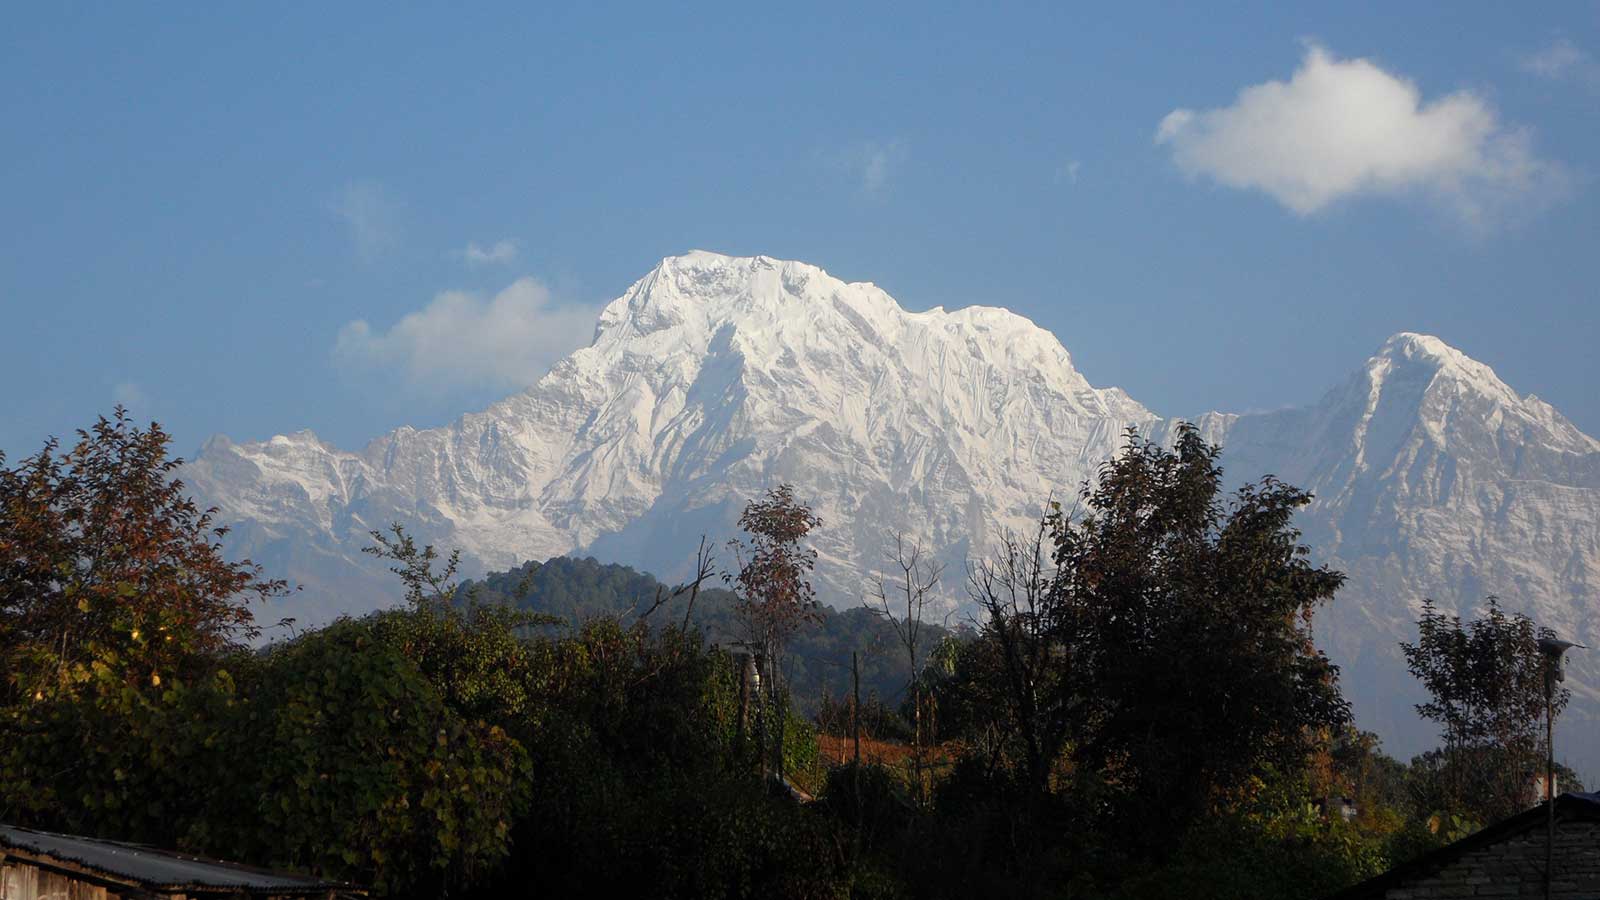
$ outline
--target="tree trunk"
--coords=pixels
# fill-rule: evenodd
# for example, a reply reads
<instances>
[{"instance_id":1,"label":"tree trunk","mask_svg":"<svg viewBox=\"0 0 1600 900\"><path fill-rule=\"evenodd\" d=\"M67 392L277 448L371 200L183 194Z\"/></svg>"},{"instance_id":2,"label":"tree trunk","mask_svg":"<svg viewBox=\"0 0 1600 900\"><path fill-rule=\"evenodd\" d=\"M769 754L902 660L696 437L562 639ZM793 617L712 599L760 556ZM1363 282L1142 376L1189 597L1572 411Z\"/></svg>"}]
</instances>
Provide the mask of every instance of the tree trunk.
<instances>
[{"instance_id":1,"label":"tree trunk","mask_svg":"<svg viewBox=\"0 0 1600 900\"><path fill-rule=\"evenodd\" d=\"M919 684L914 683L912 697L914 708L914 730L913 761L916 784L916 798L919 806L925 805L926 800L924 786L924 770L921 693Z\"/></svg>"}]
</instances>

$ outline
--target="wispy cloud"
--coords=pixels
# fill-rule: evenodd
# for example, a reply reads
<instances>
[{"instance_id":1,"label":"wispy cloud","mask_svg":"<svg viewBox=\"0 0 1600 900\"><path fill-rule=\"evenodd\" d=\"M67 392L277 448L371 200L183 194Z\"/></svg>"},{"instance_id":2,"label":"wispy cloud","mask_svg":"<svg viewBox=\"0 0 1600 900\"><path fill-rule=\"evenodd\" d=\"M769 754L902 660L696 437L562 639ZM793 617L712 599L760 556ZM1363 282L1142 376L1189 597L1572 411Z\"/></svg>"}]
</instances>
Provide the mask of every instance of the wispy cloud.
<instances>
[{"instance_id":1,"label":"wispy cloud","mask_svg":"<svg viewBox=\"0 0 1600 900\"><path fill-rule=\"evenodd\" d=\"M1161 121L1154 141L1169 148L1178 167L1190 176L1207 176L1228 187L1261 190L1297 214L1309 216L1344 198L1363 195L1425 196L1444 206L1471 227L1485 227L1512 213L1543 204L1566 190L1569 178L1563 167L1535 156L1529 131L1501 123L1492 107L1471 91L1460 91L1425 102L1415 84L1365 59L1341 60L1319 46L1310 45L1300 67L1287 82L1270 81L1244 88L1231 106L1205 110L1175 109Z\"/></svg>"},{"instance_id":2,"label":"wispy cloud","mask_svg":"<svg viewBox=\"0 0 1600 900\"><path fill-rule=\"evenodd\" d=\"M587 343L594 331L597 312L593 307L555 304L548 289L533 278L521 278L490 298L462 291L442 292L421 309L408 314L386 331L376 331L364 320L349 321L337 333L333 354L339 364L353 368L397 370L418 385L436 389L463 387L522 387L534 383L559 359Z\"/></svg>"},{"instance_id":3,"label":"wispy cloud","mask_svg":"<svg viewBox=\"0 0 1600 900\"><path fill-rule=\"evenodd\" d=\"M847 174L855 181L860 192L869 196L880 196L909 155L909 145L900 139L865 141L850 145L828 156L833 167Z\"/></svg>"},{"instance_id":4,"label":"wispy cloud","mask_svg":"<svg viewBox=\"0 0 1600 900\"><path fill-rule=\"evenodd\" d=\"M1081 164L1079 160L1068 160L1057 167L1053 178L1056 183L1076 184L1078 180Z\"/></svg>"},{"instance_id":5,"label":"wispy cloud","mask_svg":"<svg viewBox=\"0 0 1600 900\"><path fill-rule=\"evenodd\" d=\"M133 413L140 414L149 412L150 399L146 393L138 384L130 382L123 382L115 385L112 392L114 403L124 407Z\"/></svg>"},{"instance_id":6,"label":"wispy cloud","mask_svg":"<svg viewBox=\"0 0 1600 900\"><path fill-rule=\"evenodd\" d=\"M390 249L398 242L403 204L381 185L372 181L358 181L345 186L329 205L329 210L345 224L358 253L365 260L371 261Z\"/></svg>"},{"instance_id":7,"label":"wispy cloud","mask_svg":"<svg viewBox=\"0 0 1600 900\"><path fill-rule=\"evenodd\" d=\"M1545 47L1523 58L1520 63L1523 70L1545 78L1573 83L1591 92L1600 93L1600 63L1594 56L1563 38L1558 38Z\"/></svg>"},{"instance_id":8,"label":"wispy cloud","mask_svg":"<svg viewBox=\"0 0 1600 900\"><path fill-rule=\"evenodd\" d=\"M475 267L498 264L503 265L514 262L520 252L515 241L507 239L498 241L486 248L471 241L464 250L458 251L456 255L463 259L469 267Z\"/></svg>"}]
</instances>

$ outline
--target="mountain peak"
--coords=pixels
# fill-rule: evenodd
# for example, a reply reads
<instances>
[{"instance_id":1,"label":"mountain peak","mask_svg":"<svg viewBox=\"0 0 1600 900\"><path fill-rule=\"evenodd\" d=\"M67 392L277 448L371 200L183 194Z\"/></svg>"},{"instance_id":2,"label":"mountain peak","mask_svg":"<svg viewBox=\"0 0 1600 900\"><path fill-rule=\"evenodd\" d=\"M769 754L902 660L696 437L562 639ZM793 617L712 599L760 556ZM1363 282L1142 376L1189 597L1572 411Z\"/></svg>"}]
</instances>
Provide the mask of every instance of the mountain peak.
<instances>
[{"instance_id":1,"label":"mountain peak","mask_svg":"<svg viewBox=\"0 0 1600 900\"><path fill-rule=\"evenodd\" d=\"M996 306L908 310L873 284L847 282L803 262L695 251L664 258L603 311L594 339L525 391L441 428L396 430L356 452L342 452L304 432L240 445L218 437L183 469L184 480L232 531L227 548L309 588L282 611L317 622L390 594L390 573L362 552L371 528L399 520L423 541L461 550L470 574L569 553L627 562L672 577L701 533L714 542L735 535L737 510L778 483L792 483L825 523L811 535L820 597L859 603L861 584L881 569L895 535L905 535L951 572L994 553L1001 536L1035 526L1045 498L1074 490L1123 447L1128 426L1160 438L1173 428L1119 389L1092 387L1051 332ZM1409 716L1409 701L1393 699L1386 677L1406 677L1398 664L1381 670L1424 596L1457 605L1499 592L1564 631L1599 641L1600 606L1563 600L1600 596L1600 446L1542 401L1514 393L1489 369L1432 335L1397 333L1313 407L1240 415L1209 414L1196 420L1207 440L1222 444L1229 477L1249 481L1271 471L1317 495L1298 516L1309 546L1350 576L1330 629L1365 710ZM950 601L961 594L958 579L943 583Z\"/></svg>"},{"instance_id":2,"label":"mountain peak","mask_svg":"<svg viewBox=\"0 0 1600 900\"><path fill-rule=\"evenodd\" d=\"M1590 453L1600 446L1549 405L1531 395L1521 395L1501 379L1489 366L1476 360L1435 336L1403 331L1392 336L1343 387L1329 396L1332 403L1346 409L1358 420L1357 433L1364 434L1370 424L1389 418L1393 423L1415 421L1438 440L1455 424L1477 422L1494 430L1524 433L1526 440L1576 453Z\"/></svg>"},{"instance_id":3,"label":"mountain peak","mask_svg":"<svg viewBox=\"0 0 1600 900\"><path fill-rule=\"evenodd\" d=\"M747 267L755 264L806 265L795 261L781 260L759 254L752 256L738 256L698 248L689 250L681 254L665 256L658 264L657 268L678 268L683 269L725 267Z\"/></svg>"},{"instance_id":4,"label":"mountain peak","mask_svg":"<svg viewBox=\"0 0 1600 900\"><path fill-rule=\"evenodd\" d=\"M1380 350L1380 354L1425 354L1433 356L1442 356L1461 353L1436 336L1415 332L1399 332L1387 339Z\"/></svg>"},{"instance_id":5,"label":"mountain peak","mask_svg":"<svg viewBox=\"0 0 1600 900\"><path fill-rule=\"evenodd\" d=\"M1492 368L1457 349L1436 336L1412 332L1401 332L1390 337L1366 364L1365 375L1375 388L1381 389L1387 384L1397 380L1431 383L1442 378L1497 401L1513 405L1520 405L1525 400L1495 374Z\"/></svg>"},{"instance_id":6,"label":"mountain peak","mask_svg":"<svg viewBox=\"0 0 1600 900\"><path fill-rule=\"evenodd\" d=\"M678 287L747 281L754 279L763 273L782 273L814 275L835 280L819 267L802 261L779 259L765 255L735 256L713 251L694 249L681 254L664 257L639 283L644 284L676 283Z\"/></svg>"},{"instance_id":7,"label":"mountain peak","mask_svg":"<svg viewBox=\"0 0 1600 900\"><path fill-rule=\"evenodd\" d=\"M897 307L892 299L872 285L845 284L814 265L762 256L736 257L702 250L666 257L601 312L595 340L628 341L659 333L673 333L698 346L728 323L759 323L762 328L776 328L784 321L807 322L811 315L801 307L844 302L874 319Z\"/></svg>"},{"instance_id":8,"label":"mountain peak","mask_svg":"<svg viewBox=\"0 0 1600 900\"><path fill-rule=\"evenodd\" d=\"M1420 363L1438 368L1451 367L1480 371L1494 377L1489 367L1475 360L1436 336L1413 332L1400 332L1390 337L1377 352L1376 358Z\"/></svg>"},{"instance_id":9,"label":"mountain peak","mask_svg":"<svg viewBox=\"0 0 1600 900\"><path fill-rule=\"evenodd\" d=\"M1016 343L1018 350L1060 357L1061 364L1070 369L1070 357L1055 336L1025 317L999 307L975 305L956 309L936 307L920 312L910 311L872 282L847 282L810 263L764 256L737 257L701 249L666 257L601 312L596 343L626 342L668 331L698 348L727 325L764 341L786 334L807 344L820 335L839 339L841 329L884 347L908 331L967 335L983 343Z\"/></svg>"}]
</instances>

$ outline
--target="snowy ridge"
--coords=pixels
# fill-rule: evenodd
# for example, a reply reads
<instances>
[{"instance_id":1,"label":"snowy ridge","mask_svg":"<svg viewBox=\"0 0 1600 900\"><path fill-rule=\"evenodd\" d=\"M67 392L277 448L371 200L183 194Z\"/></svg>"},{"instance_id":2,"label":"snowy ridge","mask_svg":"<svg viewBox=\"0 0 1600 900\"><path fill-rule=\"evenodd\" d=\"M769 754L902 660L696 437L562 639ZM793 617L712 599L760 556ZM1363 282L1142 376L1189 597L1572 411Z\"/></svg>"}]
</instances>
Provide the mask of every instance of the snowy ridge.
<instances>
[{"instance_id":1,"label":"snowy ridge","mask_svg":"<svg viewBox=\"0 0 1600 900\"><path fill-rule=\"evenodd\" d=\"M382 567L360 553L368 531L401 520L423 540L461 549L471 572L574 552L624 562L669 578L681 573L701 534L724 539L745 500L790 480L825 521L817 536L819 593L835 604L856 603L898 531L921 541L946 567L945 588L956 598L966 560L986 554L1002 531L1027 529L1049 496L1068 496L1120 447L1128 426L1162 437L1174 428L1119 389L1091 386L1055 335L1006 310L990 307L909 312L872 283L844 283L812 265L763 257L736 258L698 251L664 260L601 312L593 339L526 390L436 430L399 429L352 453L328 446L307 431L246 445L214 437L183 473L202 498L238 527L230 548L307 587L284 612L308 623L367 608L394 589ZM1351 577L1318 629L1342 663L1363 724L1398 740L1401 753L1419 747L1394 641L1407 636L1423 596L1464 610L1491 594L1594 647L1600 639L1600 445L1535 396L1520 396L1486 367L1431 336L1400 333L1313 406L1262 414L1209 413L1195 420L1208 440L1224 444L1224 466L1239 480L1272 473L1317 493L1301 522L1308 544ZM1583 660L1574 666L1589 715L1600 706L1600 670Z\"/></svg>"},{"instance_id":2,"label":"snowy ridge","mask_svg":"<svg viewBox=\"0 0 1600 900\"><path fill-rule=\"evenodd\" d=\"M1492 593L1505 605L1592 647L1600 640L1600 445L1537 397L1519 395L1485 366L1429 335L1397 334L1345 382L1312 407L1264 414L1203 419L1209 437L1225 444L1224 463L1242 478L1270 472L1314 492L1317 499L1298 521L1317 556L1349 575L1347 585L1321 617L1320 638L1345 668L1345 682L1366 727L1377 729L1402 748L1417 749L1429 740L1410 712L1420 693L1400 662L1395 641L1414 638L1414 618L1426 597L1468 616ZM1600 717L1600 660L1574 656L1569 685L1578 696L1568 717L1592 730ZM1582 758L1591 773L1600 773L1599 745Z\"/></svg>"},{"instance_id":3,"label":"snowy ridge","mask_svg":"<svg viewBox=\"0 0 1600 900\"><path fill-rule=\"evenodd\" d=\"M698 252L665 260L600 313L594 339L527 390L438 430L399 429L354 454L326 446L307 432L249 445L214 439L185 475L229 520L253 522L272 535L291 535L344 559L369 529L398 518L429 540L462 549L476 567L499 567L573 551L605 553L671 575L691 552L699 530L722 536L743 500L788 479L815 503L825 523L819 536L824 592L837 602L851 602L879 565L884 538L896 529L920 535L955 572L1003 528L1025 528L1049 494L1077 484L1117 447L1125 427L1151 425L1157 417L1118 389L1096 389L1080 375L1055 336L1007 310L985 307L910 313L872 284L847 284L803 263ZM270 563L272 546L247 548Z\"/></svg>"}]
</instances>

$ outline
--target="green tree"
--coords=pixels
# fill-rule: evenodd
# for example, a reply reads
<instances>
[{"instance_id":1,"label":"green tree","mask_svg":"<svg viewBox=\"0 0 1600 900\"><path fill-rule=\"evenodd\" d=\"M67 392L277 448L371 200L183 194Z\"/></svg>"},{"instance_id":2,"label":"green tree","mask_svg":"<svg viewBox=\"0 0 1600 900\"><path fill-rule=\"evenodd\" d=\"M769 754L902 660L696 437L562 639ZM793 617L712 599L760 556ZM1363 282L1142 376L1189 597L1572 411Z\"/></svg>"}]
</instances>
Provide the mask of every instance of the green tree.
<instances>
[{"instance_id":1,"label":"green tree","mask_svg":"<svg viewBox=\"0 0 1600 900\"><path fill-rule=\"evenodd\" d=\"M206 776L224 779L230 763L223 751L237 701L230 672L251 664L238 643L259 633L247 601L283 594L284 582L266 579L254 564L224 560L218 541L226 532L188 498L173 474L181 461L166 456L170 440L157 424L140 430L119 406L111 419L101 418L65 453L53 439L15 468L0 464L0 818L64 830L174 845L208 816Z\"/></svg>"},{"instance_id":2,"label":"green tree","mask_svg":"<svg viewBox=\"0 0 1600 900\"><path fill-rule=\"evenodd\" d=\"M158 686L125 684L118 672L98 661L90 666L91 676L72 691L56 692L6 710L5 731L0 743L0 821L48 830L198 850L206 850L213 823L236 820L242 811L235 802L235 788L254 784L241 776L240 764L261 748L245 739L250 732L248 693L238 691L231 671L249 670L254 661L241 654L218 662L219 668L190 682L171 677Z\"/></svg>"},{"instance_id":3,"label":"green tree","mask_svg":"<svg viewBox=\"0 0 1600 900\"><path fill-rule=\"evenodd\" d=\"M452 552L439 572L433 564L440 558L432 544L419 548L400 523L394 523L389 534L371 531L375 543L363 551L394 563L391 568L406 586L407 608L373 615L370 620L375 638L405 656L441 692L450 708L467 717L515 728L529 712L532 657L526 638L533 628L560 622L559 618L504 603L480 603L475 585L463 586L455 580L460 551Z\"/></svg>"},{"instance_id":4,"label":"green tree","mask_svg":"<svg viewBox=\"0 0 1600 900\"><path fill-rule=\"evenodd\" d=\"M214 844L251 860L314 871L372 885L384 892L443 897L492 876L509 853L512 826L528 804L530 770L526 750L500 726L463 716L414 664L378 634L374 622L344 620L273 649L254 688L251 723L235 732L240 774L229 782L242 788L248 814L234 821L213 823Z\"/></svg>"},{"instance_id":5,"label":"green tree","mask_svg":"<svg viewBox=\"0 0 1600 900\"><path fill-rule=\"evenodd\" d=\"M1315 609L1334 595L1344 576L1309 563L1291 519L1312 497L1269 476L1223 499L1219 449L1206 443L1193 426L1184 425L1171 451L1130 431L1128 448L1101 468L1095 483L1084 488L1076 517L1054 507L1037 542L976 581L979 600L989 612L988 634L1001 645L1012 714L1031 733L1027 764L1034 789L1045 790L1063 749L1077 777L1099 779L1114 793L1106 807L1135 846L1157 853L1210 809L1230 803L1266 770L1292 779L1304 771L1317 733L1349 721L1349 707L1338 692L1336 667L1313 645L1310 627Z\"/></svg>"},{"instance_id":6,"label":"green tree","mask_svg":"<svg viewBox=\"0 0 1600 900\"><path fill-rule=\"evenodd\" d=\"M961 741L969 755L981 760L983 772L992 772L1008 758L1023 758L1013 745L1019 732L1012 718L1015 711L1000 644L993 635L964 633L961 637L947 635L935 646L935 665L925 669L930 706L938 711L938 727L942 737Z\"/></svg>"},{"instance_id":7,"label":"green tree","mask_svg":"<svg viewBox=\"0 0 1600 900\"><path fill-rule=\"evenodd\" d=\"M1417 643L1400 642L1410 670L1430 692L1431 700L1416 707L1422 716L1441 725L1446 745L1438 752L1421 756L1415 764L1418 801L1433 810L1460 814L1480 822L1493 821L1526 809L1534 776L1542 771L1541 723L1545 712L1545 661L1537 640L1555 635L1521 614L1508 615L1491 596L1482 615L1464 623L1459 616L1444 615L1428 599L1419 617ZM1557 689L1551 701L1557 714L1571 698L1568 689Z\"/></svg>"}]
</instances>

